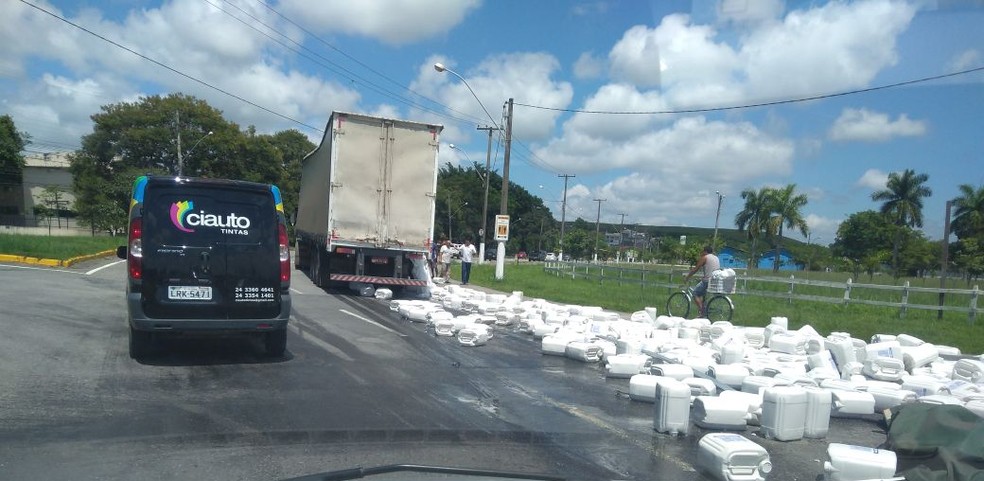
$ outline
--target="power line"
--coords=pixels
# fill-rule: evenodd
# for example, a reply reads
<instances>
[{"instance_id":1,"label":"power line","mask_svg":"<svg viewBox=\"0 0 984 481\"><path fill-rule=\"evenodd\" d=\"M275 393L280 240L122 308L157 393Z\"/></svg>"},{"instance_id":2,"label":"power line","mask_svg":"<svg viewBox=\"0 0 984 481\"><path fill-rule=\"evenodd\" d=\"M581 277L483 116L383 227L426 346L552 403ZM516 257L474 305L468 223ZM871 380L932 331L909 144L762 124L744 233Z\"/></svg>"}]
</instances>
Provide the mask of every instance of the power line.
<instances>
[{"instance_id":1,"label":"power line","mask_svg":"<svg viewBox=\"0 0 984 481\"><path fill-rule=\"evenodd\" d=\"M25 0L19 0L24 4L72 26L106 42L178 75L259 109L276 116L315 131L323 133L323 129L308 124L263 106L216 86L181 71L162 62L134 50L69 20L61 16Z\"/></svg>"},{"instance_id":2,"label":"power line","mask_svg":"<svg viewBox=\"0 0 984 481\"><path fill-rule=\"evenodd\" d=\"M797 103L840 97L894 88L922 83L983 71L984 67L977 67L961 71L899 82L867 88L796 98L731 106L653 111L616 111L594 110L568 109L534 105L515 102L515 106L520 106L537 109L573 113L614 115L650 115L700 113L734 110Z\"/></svg>"}]
</instances>

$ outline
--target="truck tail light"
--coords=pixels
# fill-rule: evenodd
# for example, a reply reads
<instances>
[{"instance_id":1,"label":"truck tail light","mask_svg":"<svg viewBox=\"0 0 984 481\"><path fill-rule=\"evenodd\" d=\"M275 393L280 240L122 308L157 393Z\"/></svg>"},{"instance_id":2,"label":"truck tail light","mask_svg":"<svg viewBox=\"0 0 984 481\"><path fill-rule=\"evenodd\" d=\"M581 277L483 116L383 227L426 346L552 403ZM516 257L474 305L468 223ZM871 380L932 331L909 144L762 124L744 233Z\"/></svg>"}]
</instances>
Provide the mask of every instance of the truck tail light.
<instances>
[{"instance_id":1,"label":"truck tail light","mask_svg":"<svg viewBox=\"0 0 984 481\"><path fill-rule=\"evenodd\" d=\"M134 280L138 280L142 278L142 219L138 217L131 220L128 232L128 254L127 258L128 264L129 277Z\"/></svg>"},{"instance_id":2,"label":"truck tail light","mask_svg":"<svg viewBox=\"0 0 984 481\"><path fill-rule=\"evenodd\" d=\"M279 224L279 235L278 233L279 245L280 273L280 279L282 283L289 283L291 273L290 258L289 241L285 224Z\"/></svg>"}]
</instances>

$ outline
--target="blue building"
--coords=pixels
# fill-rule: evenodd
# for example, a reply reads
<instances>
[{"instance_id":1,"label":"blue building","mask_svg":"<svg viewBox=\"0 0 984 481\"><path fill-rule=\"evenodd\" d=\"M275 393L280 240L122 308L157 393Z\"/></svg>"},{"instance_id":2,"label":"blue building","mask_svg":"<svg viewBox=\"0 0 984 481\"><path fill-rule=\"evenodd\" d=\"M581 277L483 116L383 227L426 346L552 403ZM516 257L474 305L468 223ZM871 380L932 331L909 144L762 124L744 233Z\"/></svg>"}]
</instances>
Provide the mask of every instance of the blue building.
<instances>
[{"instance_id":1,"label":"blue building","mask_svg":"<svg viewBox=\"0 0 984 481\"><path fill-rule=\"evenodd\" d=\"M803 266L795 261L791 253L785 249L781 249L779 259L780 261L779 270L784 271L802 270ZM760 254L757 266L758 269L772 270L774 266L775 250L769 250Z\"/></svg>"},{"instance_id":2,"label":"blue building","mask_svg":"<svg viewBox=\"0 0 984 481\"><path fill-rule=\"evenodd\" d=\"M720 263L721 268L742 269L747 268L747 263L748 253L744 251L726 246L717 253Z\"/></svg>"}]
</instances>

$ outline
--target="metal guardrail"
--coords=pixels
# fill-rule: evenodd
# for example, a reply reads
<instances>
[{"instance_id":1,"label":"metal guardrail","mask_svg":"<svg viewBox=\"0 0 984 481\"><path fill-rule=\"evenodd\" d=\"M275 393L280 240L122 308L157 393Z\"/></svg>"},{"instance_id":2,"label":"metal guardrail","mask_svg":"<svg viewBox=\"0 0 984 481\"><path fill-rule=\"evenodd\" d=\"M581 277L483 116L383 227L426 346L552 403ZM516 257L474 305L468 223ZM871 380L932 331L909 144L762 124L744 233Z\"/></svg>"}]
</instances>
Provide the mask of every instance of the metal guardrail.
<instances>
[{"instance_id":1,"label":"metal guardrail","mask_svg":"<svg viewBox=\"0 0 984 481\"><path fill-rule=\"evenodd\" d=\"M908 309L959 312L967 313L969 322L974 323L979 312L980 287L976 285L971 289L946 289L919 287L912 287L908 281L902 286L856 283L850 278L845 282L838 282L797 279L793 274L788 278L762 277L739 274L737 293L746 295L787 300L790 304L794 300L840 304L856 304L900 308L900 317L904 317ZM683 268L676 272L672 266L668 269L646 269L580 262L549 261L544 263L544 270L558 276L595 281L599 283L634 284L642 287L677 289L689 269ZM946 295L957 296L967 296L969 300L967 306L910 302L910 294L937 294L942 300ZM828 296L798 292L802 286L815 287L843 291L840 296ZM855 294L861 289L895 293L884 297L892 297L899 300L868 299ZM748 282L781 285L785 289L769 290L748 288ZM679 276L679 281L674 281L674 276Z\"/></svg>"}]
</instances>

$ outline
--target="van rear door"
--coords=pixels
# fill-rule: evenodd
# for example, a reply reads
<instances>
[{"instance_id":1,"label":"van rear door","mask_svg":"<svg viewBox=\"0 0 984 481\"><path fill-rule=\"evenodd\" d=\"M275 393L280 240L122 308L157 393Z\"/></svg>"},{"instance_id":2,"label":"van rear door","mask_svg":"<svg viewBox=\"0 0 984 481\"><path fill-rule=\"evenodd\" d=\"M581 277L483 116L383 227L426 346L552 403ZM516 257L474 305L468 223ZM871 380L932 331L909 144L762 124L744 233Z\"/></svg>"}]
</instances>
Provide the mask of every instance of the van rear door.
<instances>
[{"instance_id":1,"label":"van rear door","mask_svg":"<svg viewBox=\"0 0 984 481\"><path fill-rule=\"evenodd\" d=\"M142 292L145 312L150 318L175 319L260 319L275 318L280 312L280 277L277 212L270 188L229 183L200 183L170 179L154 179L148 184L143 206L143 243L144 247Z\"/></svg>"}]
</instances>

